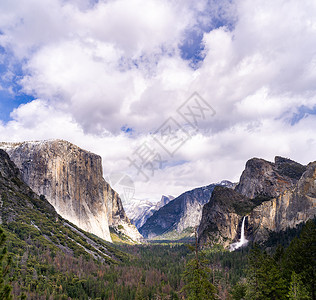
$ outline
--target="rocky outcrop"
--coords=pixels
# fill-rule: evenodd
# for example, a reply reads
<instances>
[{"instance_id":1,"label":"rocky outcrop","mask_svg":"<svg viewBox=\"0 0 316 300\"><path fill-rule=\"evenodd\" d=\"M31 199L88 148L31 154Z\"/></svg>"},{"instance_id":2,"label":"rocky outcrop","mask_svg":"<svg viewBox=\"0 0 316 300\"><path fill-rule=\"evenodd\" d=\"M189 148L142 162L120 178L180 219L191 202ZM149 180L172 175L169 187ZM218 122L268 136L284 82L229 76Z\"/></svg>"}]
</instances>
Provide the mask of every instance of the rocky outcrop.
<instances>
[{"instance_id":1,"label":"rocky outcrop","mask_svg":"<svg viewBox=\"0 0 316 300\"><path fill-rule=\"evenodd\" d=\"M298 163L288 159L276 156L275 163L269 162L262 159L254 158L247 161L245 169L242 173L239 184L235 187L236 191L250 198L254 198L259 195L272 198L276 197L288 189L294 186L306 169L306 167Z\"/></svg>"},{"instance_id":2,"label":"rocky outcrop","mask_svg":"<svg viewBox=\"0 0 316 300\"><path fill-rule=\"evenodd\" d=\"M257 242L267 240L270 231L278 232L285 229L294 227L298 224L312 218L316 215L316 162L311 163L306 167L287 159L276 157L275 163L270 163L260 159L252 159L247 162L246 168L241 177L240 182L234 190L230 189L217 188L215 189L209 202L204 206L201 221L198 232L200 245L204 246L210 243L214 243L219 242L226 247L240 237L240 229L243 216L246 216L246 238Z\"/></svg>"},{"instance_id":3,"label":"rocky outcrop","mask_svg":"<svg viewBox=\"0 0 316 300\"><path fill-rule=\"evenodd\" d=\"M158 210L169 203L171 201L175 199L173 196L169 195L168 196L162 195L162 196L159 202L155 205L155 209Z\"/></svg>"},{"instance_id":4,"label":"rocky outcrop","mask_svg":"<svg viewBox=\"0 0 316 300\"><path fill-rule=\"evenodd\" d=\"M208 186L197 188L182 194L161 208L152 215L140 229L140 233L147 238L153 238L174 231L180 234L186 229L195 227L200 224L203 205L208 202L213 191L216 185L228 185L232 186L233 184L227 181L224 181L218 184L212 184Z\"/></svg>"},{"instance_id":5,"label":"rocky outcrop","mask_svg":"<svg viewBox=\"0 0 316 300\"><path fill-rule=\"evenodd\" d=\"M132 239L140 240L141 236L136 229L129 221L125 213L120 199L118 195L103 178L102 170L101 157L97 155L82 149L68 142L61 140L52 140L50 141L13 143L4 143L0 144L0 148L4 148L9 153L10 157L21 171L23 181L29 185L37 194L44 195L47 199L61 216L83 229L96 235L108 241L111 241L109 226L116 226L120 225L134 235Z\"/></svg>"}]
</instances>

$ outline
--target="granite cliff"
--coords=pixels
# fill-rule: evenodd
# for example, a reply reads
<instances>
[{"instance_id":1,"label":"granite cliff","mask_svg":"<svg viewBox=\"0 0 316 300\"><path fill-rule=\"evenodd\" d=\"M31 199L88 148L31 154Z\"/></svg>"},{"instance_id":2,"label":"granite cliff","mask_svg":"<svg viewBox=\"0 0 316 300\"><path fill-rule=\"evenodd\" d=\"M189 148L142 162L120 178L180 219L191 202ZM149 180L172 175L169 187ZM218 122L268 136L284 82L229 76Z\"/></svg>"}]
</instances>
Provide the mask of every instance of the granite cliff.
<instances>
[{"instance_id":1,"label":"granite cliff","mask_svg":"<svg viewBox=\"0 0 316 300\"><path fill-rule=\"evenodd\" d=\"M49 141L14 143L1 143L0 148L5 150L21 172L22 180L32 188L38 195L44 195L51 205L56 209L57 213L77 226L102 238L107 241L111 241L109 226L114 228L135 241L140 241L141 237L135 226L131 224L125 213L119 196L103 178L102 170L101 157L97 155L82 149L66 141L60 140L51 140Z\"/></svg>"},{"instance_id":2,"label":"granite cliff","mask_svg":"<svg viewBox=\"0 0 316 300\"><path fill-rule=\"evenodd\" d=\"M298 224L316 216L316 162L312 162L306 166L301 165L291 160L276 156L274 164L261 159L252 159L247 162L246 167L241 176L240 181L234 190L228 188L216 187L209 202L203 208L202 219L198 230L199 242L201 246L211 243L220 243L227 247L231 243L237 240L240 236L240 231L242 219L246 215L246 224L245 228L247 239L259 242L267 239L271 231L277 232L294 227Z\"/></svg>"},{"instance_id":3,"label":"granite cliff","mask_svg":"<svg viewBox=\"0 0 316 300\"><path fill-rule=\"evenodd\" d=\"M276 197L286 190L294 186L300 178L307 167L288 159L277 156L276 155L274 163L262 159L254 158L247 161L245 169L241 176L240 181L235 190L241 194L251 198L261 195L272 198Z\"/></svg>"},{"instance_id":4,"label":"granite cliff","mask_svg":"<svg viewBox=\"0 0 316 300\"><path fill-rule=\"evenodd\" d=\"M0 220L1 226L5 231L10 241L11 247L10 251L18 251L18 253L23 253L23 260L16 259L16 265L23 264L23 262L34 271L34 258L31 254L32 251L36 252L38 261L45 260L43 253L48 253L52 250L52 257L63 253L63 259L67 260L66 257L78 258L83 256L87 259L95 259L108 264L117 263L128 257L123 253L102 240L80 229L70 222L62 218L45 198L36 194L27 184L23 182L21 174L18 168L10 159L8 154L4 151L0 149ZM24 272L28 272L25 267Z\"/></svg>"}]
</instances>

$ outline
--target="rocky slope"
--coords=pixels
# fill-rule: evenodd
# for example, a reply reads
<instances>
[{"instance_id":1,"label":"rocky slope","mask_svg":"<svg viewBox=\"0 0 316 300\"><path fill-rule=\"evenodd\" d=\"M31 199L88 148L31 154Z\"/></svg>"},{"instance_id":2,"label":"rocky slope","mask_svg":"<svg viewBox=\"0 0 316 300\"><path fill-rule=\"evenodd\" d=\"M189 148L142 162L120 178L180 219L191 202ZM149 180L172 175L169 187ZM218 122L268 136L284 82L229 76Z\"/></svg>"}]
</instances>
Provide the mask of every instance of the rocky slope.
<instances>
[{"instance_id":1,"label":"rocky slope","mask_svg":"<svg viewBox=\"0 0 316 300\"><path fill-rule=\"evenodd\" d=\"M108 263L115 263L127 256L120 251L113 248L109 244L78 228L73 224L61 217L50 203L43 197L38 196L34 191L22 181L22 177L19 170L11 160L6 152L0 149L0 222L5 231L11 246L10 251L15 251L23 254L23 258L20 263L18 259L16 263L26 264L28 258L32 261L33 257L28 257L29 252L34 250L39 253L51 251L55 255L58 253L63 253L69 256L78 258L82 256L88 259L96 259Z\"/></svg>"},{"instance_id":2,"label":"rocky slope","mask_svg":"<svg viewBox=\"0 0 316 300\"><path fill-rule=\"evenodd\" d=\"M245 227L247 239L257 241L262 241L268 238L269 232L273 231L278 232L285 229L294 227L298 224L316 216L316 162L311 163L306 167L285 158L276 157L274 164L260 159L252 159L247 162L246 167L235 190L220 188L215 189L209 202L204 206L200 225L198 231L200 245L206 245L209 243L220 242L226 247L232 242L237 240L240 236L240 229L243 216L246 216L246 225Z\"/></svg>"},{"instance_id":3,"label":"rocky slope","mask_svg":"<svg viewBox=\"0 0 316 300\"><path fill-rule=\"evenodd\" d=\"M232 186L233 184L227 181L224 181L218 184L212 184L208 186L197 188L182 194L154 213L139 230L143 236L150 239L173 232L180 234L186 230L191 228L191 229L199 225L201 218L203 205L208 202L213 190L216 185Z\"/></svg>"},{"instance_id":4,"label":"rocky slope","mask_svg":"<svg viewBox=\"0 0 316 300\"><path fill-rule=\"evenodd\" d=\"M52 140L50 141L13 143L1 143L0 147L6 150L21 172L23 181L27 184L39 195L44 195L60 215L84 230L92 233L108 241L111 241L109 226L117 228L132 239L138 241L142 238L135 226L131 224L125 213L120 199L118 195L103 178L102 170L101 157L97 155L82 149L68 142L61 140Z\"/></svg>"}]
</instances>

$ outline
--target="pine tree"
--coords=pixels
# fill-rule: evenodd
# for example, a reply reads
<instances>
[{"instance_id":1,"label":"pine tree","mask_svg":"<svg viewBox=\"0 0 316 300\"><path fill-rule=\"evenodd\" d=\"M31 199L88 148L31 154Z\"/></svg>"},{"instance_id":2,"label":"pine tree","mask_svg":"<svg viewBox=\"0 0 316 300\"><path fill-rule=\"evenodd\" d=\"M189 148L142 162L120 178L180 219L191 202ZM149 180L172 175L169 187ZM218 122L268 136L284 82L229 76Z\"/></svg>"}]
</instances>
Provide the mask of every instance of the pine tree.
<instances>
[{"instance_id":1,"label":"pine tree","mask_svg":"<svg viewBox=\"0 0 316 300\"><path fill-rule=\"evenodd\" d=\"M246 294L248 299L262 299L262 278L263 276L261 266L262 268L263 262L263 257L260 249L258 245L255 244L254 248L252 250L249 255L249 263L247 281L247 290Z\"/></svg>"},{"instance_id":2,"label":"pine tree","mask_svg":"<svg viewBox=\"0 0 316 300\"><path fill-rule=\"evenodd\" d=\"M246 294L246 290L247 288L245 283L243 282L239 282L232 288L231 293L231 294L234 300L240 300L245 299Z\"/></svg>"},{"instance_id":3,"label":"pine tree","mask_svg":"<svg viewBox=\"0 0 316 300\"><path fill-rule=\"evenodd\" d=\"M289 293L288 294L288 298L291 300L307 300L311 299L308 292L306 288L303 284L301 280L301 276L297 274L294 272L292 272L290 287Z\"/></svg>"},{"instance_id":4,"label":"pine tree","mask_svg":"<svg viewBox=\"0 0 316 300\"><path fill-rule=\"evenodd\" d=\"M6 237L2 228L0 226L0 278L0 299L5 300L11 300L12 298L11 291L12 287L8 284L6 282L6 278L9 271L10 263L11 263L11 259L7 257L7 250L5 246L4 247Z\"/></svg>"},{"instance_id":5,"label":"pine tree","mask_svg":"<svg viewBox=\"0 0 316 300\"><path fill-rule=\"evenodd\" d=\"M185 283L186 283L181 292L185 292L187 300L211 300L216 299L215 292L216 294L216 289L214 285L210 281L211 274L211 270L207 266L207 260L199 257L198 247L197 240L197 234L195 230L195 248L191 249L194 250L195 254L194 258L189 261L186 266L183 276Z\"/></svg>"},{"instance_id":6,"label":"pine tree","mask_svg":"<svg viewBox=\"0 0 316 300\"><path fill-rule=\"evenodd\" d=\"M312 300L316 300L316 225L312 220L308 220L303 228L299 238L294 239L291 243L286 252L286 256L285 267L288 271L289 275L287 276L290 278L293 271L300 276L302 282L307 288L312 296Z\"/></svg>"},{"instance_id":7,"label":"pine tree","mask_svg":"<svg viewBox=\"0 0 316 300\"><path fill-rule=\"evenodd\" d=\"M286 299L287 288L286 281L282 276L281 272L280 267L273 258L266 254L266 252L261 252L261 251L258 245L255 245L249 256L249 263L247 281L247 286L246 299L253 300L278 299Z\"/></svg>"}]
</instances>

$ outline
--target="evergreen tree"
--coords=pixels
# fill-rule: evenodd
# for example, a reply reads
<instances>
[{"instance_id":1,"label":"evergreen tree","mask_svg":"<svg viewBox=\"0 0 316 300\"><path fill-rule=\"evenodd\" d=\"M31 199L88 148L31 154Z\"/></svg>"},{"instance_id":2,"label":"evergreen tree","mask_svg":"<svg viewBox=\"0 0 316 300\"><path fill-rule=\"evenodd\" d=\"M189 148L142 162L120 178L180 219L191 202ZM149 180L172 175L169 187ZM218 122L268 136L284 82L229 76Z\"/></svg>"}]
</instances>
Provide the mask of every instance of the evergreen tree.
<instances>
[{"instance_id":1,"label":"evergreen tree","mask_svg":"<svg viewBox=\"0 0 316 300\"><path fill-rule=\"evenodd\" d=\"M300 275L299 275L294 272L292 272L290 287L288 295L288 298L291 300L307 300L311 299L311 298L306 288L302 283Z\"/></svg>"},{"instance_id":2,"label":"evergreen tree","mask_svg":"<svg viewBox=\"0 0 316 300\"><path fill-rule=\"evenodd\" d=\"M232 288L231 293L231 294L234 300L241 300L245 299L247 287L246 286L243 282L239 282Z\"/></svg>"},{"instance_id":3,"label":"evergreen tree","mask_svg":"<svg viewBox=\"0 0 316 300\"><path fill-rule=\"evenodd\" d=\"M315 285L316 279L316 225L312 220L308 220L303 228L299 238L295 238L290 244L286 252L285 259L285 267L287 271L288 275L288 280L290 280L293 271L300 276L302 282L307 288L311 295L313 300L316 300L316 289Z\"/></svg>"},{"instance_id":4,"label":"evergreen tree","mask_svg":"<svg viewBox=\"0 0 316 300\"><path fill-rule=\"evenodd\" d=\"M266 252L261 252L261 251L258 245L255 245L249 256L249 263L247 280L247 284L246 299L253 300L276 299L286 299L287 287L286 280L282 276L279 266L274 259L269 256Z\"/></svg>"},{"instance_id":5,"label":"evergreen tree","mask_svg":"<svg viewBox=\"0 0 316 300\"><path fill-rule=\"evenodd\" d=\"M186 299L191 300L211 300L216 299L215 292L216 294L216 289L214 285L210 282L211 273L210 268L207 267L207 260L199 257L197 241L197 234L195 230L195 248L191 249L194 250L195 254L194 258L189 261L186 266L183 276L185 283L186 283L182 290L187 295Z\"/></svg>"},{"instance_id":6,"label":"evergreen tree","mask_svg":"<svg viewBox=\"0 0 316 300\"><path fill-rule=\"evenodd\" d=\"M12 289L10 285L6 283L6 278L9 271L9 267L11 262L11 259L7 257L7 250L5 246L4 247L6 237L2 228L0 226L0 278L0 299L3 300L10 300L12 299L11 290Z\"/></svg>"}]
</instances>

